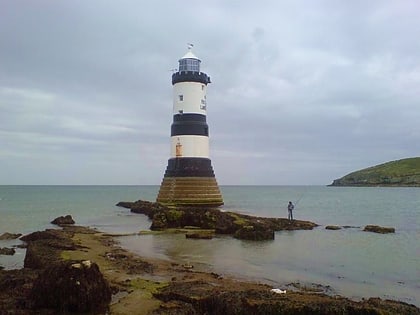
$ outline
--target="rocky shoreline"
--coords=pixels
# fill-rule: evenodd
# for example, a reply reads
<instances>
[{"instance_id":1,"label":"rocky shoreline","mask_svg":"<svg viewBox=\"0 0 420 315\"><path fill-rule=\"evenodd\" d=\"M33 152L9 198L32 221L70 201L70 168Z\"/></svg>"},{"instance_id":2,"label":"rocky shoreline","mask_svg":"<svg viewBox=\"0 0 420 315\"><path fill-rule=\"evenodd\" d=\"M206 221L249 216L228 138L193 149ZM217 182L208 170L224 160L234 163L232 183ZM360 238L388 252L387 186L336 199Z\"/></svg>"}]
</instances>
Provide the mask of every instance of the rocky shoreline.
<instances>
[{"instance_id":1,"label":"rocky shoreline","mask_svg":"<svg viewBox=\"0 0 420 315\"><path fill-rule=\"evenodd\" d=\"M58 314L63 313L119 314L272 314L420 314L420 308L401 302L372 298L358 302L339 296L326 295L323 288L308 289L297 286L293 289L289 288L273 288L267 285L254 282L242 281L203 270L197 270L192 266L181 265L168 261L141 258L119 247L113 236L105 234L91 228L62 224L60 229L52 229L32 233L21 238L26 243L27 249L23 270L0 270L0 314Z\"/></svg>"}]
</instances>

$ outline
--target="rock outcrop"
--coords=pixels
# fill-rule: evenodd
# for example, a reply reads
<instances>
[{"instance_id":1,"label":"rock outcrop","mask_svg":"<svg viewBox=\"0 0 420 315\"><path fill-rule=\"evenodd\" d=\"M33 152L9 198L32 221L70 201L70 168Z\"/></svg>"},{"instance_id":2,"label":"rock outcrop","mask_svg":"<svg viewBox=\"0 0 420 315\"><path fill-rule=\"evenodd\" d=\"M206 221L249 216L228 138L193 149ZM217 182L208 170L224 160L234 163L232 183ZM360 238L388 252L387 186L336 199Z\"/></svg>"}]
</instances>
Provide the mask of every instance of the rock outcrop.
<instances>
[{"instance_id":1,"label":"rock outcrop","mask_svg":"<svg viewBox=\"0 0 420 315\"><path fill-rule=\"evenodd\" d=\"M0 255L14 255L15 253L15 249L11 248L3 247L4 248L0 248Z\"/></svg>"},{"instance_id":2,"label":"rock outcrop","mask_svg":"<svg viewBox=\"0 0 420 315\"><path fill-rule=\"evenodd\" d=\"M170 208L158 203L140 200L135 202L121 202L116 205L127 208L133 212L147 215L152 221L151 230L162 230L170 228L182 228L186 226L190 226L197 227L201 229L210 229L219 234L230 234L239 239L256 240L269 240L274 239L274 232L282 230L310 230L317 226L317 224L307 221L294 220L290 221L284 218L269 218L257 217L231 212L224 212L216 208L190 207L184 207Z\"/></svg>"},{"instance_id":3,"label":"rock outcrop","mask_svg":"<svg viewBox=\"0 0 420 315\"><path fill-rule=\"evenodd\" d=\"M363 231L378 233L383 234L391 233L395 233L395 228L391 227L384 227L376 225L368 225L366 226L365 226Z\"/></svg>"},{"instance_id":4,"label":"rock outcrop","mask_svg":"<svg viewBox=\"0 0 420 315\"><path fill-rule=\"evenodd\" d=\"M20 233L16 233L18 234L6 232L0 235L0 240L7 240L16 239L23 235Z\"/></svg>"},{"instance_id":5,"label":"rock outcrop","mask_svg":"<svg viewBox=\"0 0 420 315\"><path fill-rule=\"evenodd\" d=\"M35 308L41 308L53 309L64 313L69 312L76 313L96 312L100 310L105 310L111 300L111 291L108 283L101 273L97 264L87 260L85 261L62 261L59 263L47 266L35 281L31 293L31 297L33 301Z\"/></svg>"},{"instance_id":6,"label":"rock outcrop","mask_svg":"<svg viewBox=\"0 0 420 315\"><path fill-rule=\"evenodd\" d=\"M338 296L334 297L319 293L289 292L282 294L276 294L267 286L263 286L248 288L245 283L241 288L217 287L210 283L200 281L188 282L176 281L158 291L155 296L172 306L174 312L170 312L164 307L153 313L154 315L173 314L202 314L215 315L223 314L228 315L251 314L255 315L262 314L266 315L275 314L291 314L304 315L308 314L349 315L372 315L393 314L406 315L419 314L419 309L414 306L399 302L384 300L373 298L357 302Z\"/></svg>"},{"instance_id":7,"label":"rock outcrop","mask_svg":"<svg viewBox=\"0 0 420 315\"><path fill-rule=\"evenodd\" d=\"M48 229L44 231L38 231L21 237L21 239L27 243L27 249L24 261L24 267L36 269L41 269L60 260L62 259L58 256L58 250L72 250L76 248L76 244L71 239L72 233L52 229Z\"/></svg>"},{"instance_id":8,"label":"rock outcrop","mask_svg":"<svg viewBox=\"0 0 420 315\"><path fill-rule=\"evenodd\" d=\"M63 250L69 250L82 249L80 245L75 244L72 238L75 232L84 228L71 226L71 229L57 230L52 229L33 233L20 237L27 245L27 250L24 262L24 268L20 270L0 270L0 314L57 314L80 313L105 314L111 299L111 289L96 263L89 260L67 260L60 256Z\"/></svg>"}]
</instances>

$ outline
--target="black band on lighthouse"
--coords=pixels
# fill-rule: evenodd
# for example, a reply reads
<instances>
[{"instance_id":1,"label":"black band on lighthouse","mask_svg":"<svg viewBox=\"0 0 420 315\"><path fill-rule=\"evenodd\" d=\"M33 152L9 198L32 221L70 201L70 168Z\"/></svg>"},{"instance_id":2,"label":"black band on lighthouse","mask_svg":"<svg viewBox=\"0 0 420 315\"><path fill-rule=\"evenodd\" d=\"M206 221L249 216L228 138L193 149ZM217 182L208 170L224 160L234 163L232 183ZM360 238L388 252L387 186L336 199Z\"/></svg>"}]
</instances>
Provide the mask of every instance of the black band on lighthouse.
<instances>
[{"instance_id":1,"label":"black band on lighthouse","mask_svg":"<svg viewBox=\"0 0 420 315\"><path fill-rule=\"evenodd\" d=\"M182 158L172 158L168 160L168 165L164 177L215 177L215 175L211 164L211 160L207 158L202 158L184 157Z\"/></svg>"},{"instance_id":2,"label":"black band on lighthouse","mask_svg":"<svg viewBox=\"0 0 420 315\"><path fill-rule=\"evenodd\" d=\"M173 123L171 126L171 136L188 135L209 136L209 130L208 126L206 122L206 116L199 114L176 114L173 119Z\"/></svg>"},{"instance_id":3,"label":"black band on lighthouse","mask_svg":"<svg viewBox=\"0 0 420 315\"><path fill-rule=\"evenodd\" d=\"M172 83L173 85L180 82L196 82L206 84L211 83L210 78L207 74L203 72L187 71L179 71L181 72L177 72L172 75Z\"/></svg>"}]
</instances>

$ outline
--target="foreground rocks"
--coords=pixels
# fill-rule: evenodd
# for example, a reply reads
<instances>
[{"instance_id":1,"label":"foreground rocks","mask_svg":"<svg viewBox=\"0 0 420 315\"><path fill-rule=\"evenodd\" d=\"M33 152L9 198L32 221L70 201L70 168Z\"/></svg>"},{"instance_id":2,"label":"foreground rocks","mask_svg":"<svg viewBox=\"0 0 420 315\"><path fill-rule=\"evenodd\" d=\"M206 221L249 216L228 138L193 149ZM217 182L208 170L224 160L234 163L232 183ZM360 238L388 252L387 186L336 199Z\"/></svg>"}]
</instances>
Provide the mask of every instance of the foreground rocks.
<instances>
[{"instance_id":1,"label":"foreground rocks","mask_svg":"<svg viewBox=\"0 0 420 315\"><path fill-rule=\"evenodd\" d=\"M234 288L218 287L213 284L199 281L191 282L173 282L154 295L172 306L172 312L164 308L152 314L205 314L211 315L230 314L256 315L261 314L267 315L274 314L295 314L299 315L314 314L366 315L399 314L419 314L419 310L412 306L400 302L386 301L376 298L355 302L339 296L332 297L324 294L315 294L303 292L287 292L283 294L273 293L268 286L262 285L251 287L245 285L241 288ZM184 313L180 310L189 310ZM176 304L178 308L175 313Z\"/></svg>"},{"instance_id":2,"label":"foreground rocks","mask_svg":"<svg viewBox=\"0 0 420 315\"><path fill-rule=\"evenodd\" d=\"M184 266L172 262L156 260L146 261L118 247L112 237L88 228L67 225L63 230L49 230L33 233L24 237L32 251L30 261L36 261L33 265L28 262L22 270L0 271L0 314L66 314L71 313L82 314L150 314L154 315L183 314L231 315L244 314L335 314L374 315L384 314L413 315L420 314L420 308L405 303L374 298L357 302L338 296L330 296L319 292L315 293L303 290L289 291L283 294L275 294L270 286L253 282L240 281L202 270L197 266ZM115 303L110 304L111 291L114 296ZM54 238L60 241L53 243Z\"/></svg>"},{"instance_id":3,"label":"foreground rocks","mask_svg":"<svg viewBox=\"0 0 420 315\"><path fill-rule=\"evenodd\" d=\"M75 250L82 247L75 244L72 238L74 231L52 230L47 230L40 232L35 232L20 238L28 244L24 264L25 269L8 271L0 270L0 314L52 314L72 312L80 313L93 312L103 313L111 300L111 291L108 283L100 272L97 264L87 260L65 260L61 255L62 250Z\"/></svg>"},{"instance_id":4,"label":"foreground rocks","mask_svg":"<svg viewBox=\"0 0 420 315\"><path fill-rule=\"evenodd\" d=\"M269 218L257 217L231 212L224 212L216 208L188 207L170 208L158 203L139 200L135 202L119 202L117 206L128 208L133 212L147 215L152 221L151 230L162 230L170 228L183 228L187 226L197 227L201 229L210 229L219 234L229 234L239 239L256 240L270 240L274 239L274 232L282 230L310 230L317 226L317 224L307 221L294 220L290 221L284 218Z\"/></svg>"},{"instance_id":5,"label":"foreground rocks","mask_svg":"<svg viewBox=\"0 0 420 315\"><path fill-rule=\"evenodd\" d=\"M87 260L83 261L63 261L45 268L39 275L33 285L30 296L35 309L42 309L44 308L57 310L65 312L70 312L79 313L105 310L108 304L111 300L111 290L108 283L104 278L97 264Z\"/></svg>"}]
</instances>

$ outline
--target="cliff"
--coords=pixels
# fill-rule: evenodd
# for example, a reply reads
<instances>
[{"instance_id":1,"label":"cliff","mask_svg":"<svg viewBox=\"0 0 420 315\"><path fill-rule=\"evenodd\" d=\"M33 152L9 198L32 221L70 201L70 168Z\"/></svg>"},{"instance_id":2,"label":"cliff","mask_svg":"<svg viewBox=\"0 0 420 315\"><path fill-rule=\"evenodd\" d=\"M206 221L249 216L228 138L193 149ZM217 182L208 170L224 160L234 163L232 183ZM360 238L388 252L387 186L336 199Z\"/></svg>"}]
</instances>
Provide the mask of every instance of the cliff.
<instances>
[{"instance_id":1,"label":"cliff","mask_svg":"<svg viewBox=\"0 0 420 315\"><path fill-rule=\"evenodd\" d=\"M420 157L416 157L414 158L410 158L393 161L371 167L350 173L339 179L334 180L330 186L399 186L420 187Z\"/></svg>"}]
</instances>

